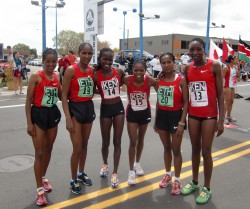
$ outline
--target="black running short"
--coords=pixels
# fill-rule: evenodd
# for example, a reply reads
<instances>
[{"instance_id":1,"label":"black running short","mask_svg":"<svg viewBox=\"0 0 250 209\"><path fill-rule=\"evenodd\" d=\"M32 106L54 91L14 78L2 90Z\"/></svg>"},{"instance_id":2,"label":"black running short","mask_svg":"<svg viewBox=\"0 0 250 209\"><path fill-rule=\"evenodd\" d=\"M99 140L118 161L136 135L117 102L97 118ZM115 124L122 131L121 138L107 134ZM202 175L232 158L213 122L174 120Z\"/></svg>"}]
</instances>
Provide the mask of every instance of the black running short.
<instances>
[{"instance_id":1,"label":"black running short","mask_svg":"<svg viewBox=\"0 0 250 209\"><path fill-rule=\"evenodd\" d=\"M94 108L94 105L92 100L84 102L77 102L69 101L69 110L72 118L74 116L78 122L82 124L85 123L91 123L95 120L96 116Z\"/></svg>"},{"instance_id":2,"label":"black running short","mask_svg":"<svg viewBox=\"0 0 250 209\"><path fill-rule=\"evenodd\" d=\"M126 116L127 122L134 123L136 123L140 125L148 124L151 120L151 112L150 108L144 109L146 110L134 111L131 106L132 105L128 105L126 111Z\"/></svg>"},{"instance_id":3,"label":"black running short","mask_svg":"<svg viewBox=\"0 0 250 209\"><path fill-rule=\"evenodd\" d=\"M124 114L124 107L122 101L118 101L117 103L111 104L105 104L101 103L100 113L100 117L103 118L110 118L114 117L118 115Z\"/></svg>"},{"instance_id":4,"label":"black running short","mask_svg":"<svg viewBox=\"0 0 250 209\"><path fill-rule=\"evenodd\" d=\"M37 125L40 128L44 130L50 129L56 127L60 121L61 119L61 115L60 111L57 106L58 105L54 105L51 107L38 107L32 106L31 111L31 115L32 123Z\"/></svg>"},{"instance_id":5,"label":"black running short","mask_svg":"<svg viewBox=\"0 0 250 209\"><path fill-rule=\"evenodd\" d=\"M180 122L182 115L182 109L180 110L174 111L170 111L162 110L158 108L157 113L156 123L156 127L161 130L166 131L170 133L176 133L178 127L178 123ZM186 129L186 126L183 128Z\"/></svg>"}]
</instances>

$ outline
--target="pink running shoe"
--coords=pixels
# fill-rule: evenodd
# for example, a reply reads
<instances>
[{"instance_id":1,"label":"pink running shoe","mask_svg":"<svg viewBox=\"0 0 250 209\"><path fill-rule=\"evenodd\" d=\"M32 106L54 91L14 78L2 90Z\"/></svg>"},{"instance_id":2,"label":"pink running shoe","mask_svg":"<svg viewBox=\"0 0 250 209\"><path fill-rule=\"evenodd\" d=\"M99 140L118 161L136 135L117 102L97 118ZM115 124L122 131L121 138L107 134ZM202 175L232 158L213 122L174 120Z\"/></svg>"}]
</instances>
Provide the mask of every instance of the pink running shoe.
<instances>
[{"instance_id":1,"label":"pink running shoe","mask_svg":"<svg viewBox=\"0 0 250 209\"><path fill-rule=\"evenodd\" d=\"M168 185L172 183L172 177L168 176L170 175L165 175L161 181L159 182L159 186L160 188L164 188L168 186Z\"/></svg>"},{"instance_id":2,"label":"pink running shoe","mask_svg":"<svg viewBox=\"0 0 250 209\"><path fill-rule=\"evenodd\" d=\"M43 179L42 183L44 191L47 192L51 192L52 191L52 187L49 183L48 179Z\"/></svg>"},{"instance_id":3,"label":"pink running shoe","mask_svg":"<svg viewBox=\"0 0 250 209\"><path fill-rule=\"evenodd\" d=\"M47 203L47 201L45 195L45 191L44 190L40 190L37 194L36 199L36 204L40 206L46 205Z\"/></svg>"},{"instance_id":4,"label":"pink running shoe","mask_svg":"<svg viewBox=\"0 0 250 209\"><path fill-rule=\"evenodd\" d=\"M172 195L179 195L180 193L181 188L182 186L180 182L176 181L173 183L173 186L171 192Z\"/></svg>"}]
</instances>

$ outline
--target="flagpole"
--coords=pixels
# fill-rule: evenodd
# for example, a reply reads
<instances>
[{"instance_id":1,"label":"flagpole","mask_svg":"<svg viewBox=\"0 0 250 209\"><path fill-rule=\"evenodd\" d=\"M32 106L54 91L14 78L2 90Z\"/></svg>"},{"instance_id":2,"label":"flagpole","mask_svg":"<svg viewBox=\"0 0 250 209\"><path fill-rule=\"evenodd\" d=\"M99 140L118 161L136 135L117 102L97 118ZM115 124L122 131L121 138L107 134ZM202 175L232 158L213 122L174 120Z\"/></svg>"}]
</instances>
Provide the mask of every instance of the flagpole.
<instances>
[{"instance_id":1,"label":"flagpole","mask_svg":"<svg viewBox=\"0 0 250 209\"><path fill-rule=\"evenodd\" d=\"M208 54L209 48L209 35L210 21L210 14L211 4L211 0L208 0L208 8L207 23L206 38L205 53Z\"/></svg>"}]
</instances>

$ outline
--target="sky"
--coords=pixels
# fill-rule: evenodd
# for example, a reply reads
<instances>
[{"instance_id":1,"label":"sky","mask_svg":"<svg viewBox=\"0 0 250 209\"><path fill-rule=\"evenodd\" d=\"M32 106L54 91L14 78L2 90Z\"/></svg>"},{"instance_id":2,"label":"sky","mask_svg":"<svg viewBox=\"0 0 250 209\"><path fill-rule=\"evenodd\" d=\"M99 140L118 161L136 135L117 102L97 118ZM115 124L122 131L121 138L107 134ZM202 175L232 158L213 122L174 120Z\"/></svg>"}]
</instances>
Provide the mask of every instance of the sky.
<instances>
[{"instance_id":1,"label":"sky","mask_svg":"<svg viewBox=\"0 0 250 209\"><path fill-rule=\"evenodd\" d=\"M143 21L143 36L152 36L168 34L182 34L206 36L207 19L208 9L208 0L143 0L143 12L146 17L152 17L156 14L160 15L160 19L151 19ZM42 8L37 6L31 5L31 0L0 0L0 6L1 10L0 15L1 24L0 37L0 43L3 43L5 49L9 45L14 45L20 43L26 44L31 48L35 48L40 52L42 48ZM223 24L226 28L210 28L210 37L229 38L238 39L240 34L243 41L250 41L250 23L249 0L211 0L211 6L210 21L219 25ZM115 47L119 48L119 41L123 36L123 23L124 17L122 11L128 10L137 9L137 13L133 13L132 11L128 11L125 17L126 25L125 24L126 37L132 38L139 37L139 0L115 0L104 5L104 34L97 37L102 41L107 41L111 44L111 48ZM58 33L63 30L71 30L77 32L84 32L84 26L83 16L84 0L65 0L65 7L58 9ZM46 8L46 31L47 47L53 47L53 43L52 38L55 37L55 23L56 17L55 8ZM46 0L46 6L55 6L56 0ZM118 8L117 12L112 11L114 7Z\"/></svg>"}]
</instances>

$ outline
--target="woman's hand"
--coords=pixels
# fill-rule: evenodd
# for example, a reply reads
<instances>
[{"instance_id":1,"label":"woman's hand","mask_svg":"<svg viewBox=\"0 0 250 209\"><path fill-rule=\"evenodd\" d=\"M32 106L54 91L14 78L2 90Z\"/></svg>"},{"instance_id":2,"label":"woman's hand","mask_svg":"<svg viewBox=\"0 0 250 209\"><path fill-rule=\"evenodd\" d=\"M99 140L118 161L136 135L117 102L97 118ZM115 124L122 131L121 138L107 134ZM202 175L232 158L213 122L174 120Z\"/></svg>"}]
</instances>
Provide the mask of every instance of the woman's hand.
<instances>
[{"instance_id":1,"label":"woman's hand","mask_svg":"<svg viewBox=\"0 0 250 209\"><path fill-rule=\"evenodd\" d=\"M28 124L27 127L27 133L31 136L35 136L36 135L35 126L31 123L32 124Z\"/></svg>"},{"instance_id":2,"label":"woman's hand","mask_svg":"<svg viewBox=\"0 0 250 209\"><path fill-rule=\"evenodd\" d=\"M67 119L66 117L66 129L71 133L75 132L74 131L74 127L73 122L71 118L69 118Z\"/></svg>"}]
</instances>

